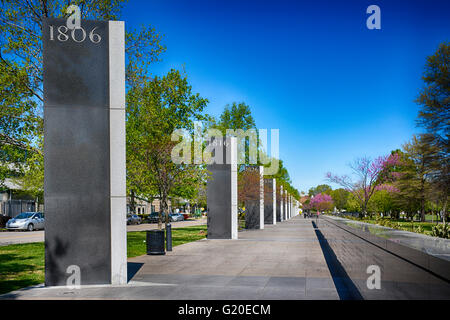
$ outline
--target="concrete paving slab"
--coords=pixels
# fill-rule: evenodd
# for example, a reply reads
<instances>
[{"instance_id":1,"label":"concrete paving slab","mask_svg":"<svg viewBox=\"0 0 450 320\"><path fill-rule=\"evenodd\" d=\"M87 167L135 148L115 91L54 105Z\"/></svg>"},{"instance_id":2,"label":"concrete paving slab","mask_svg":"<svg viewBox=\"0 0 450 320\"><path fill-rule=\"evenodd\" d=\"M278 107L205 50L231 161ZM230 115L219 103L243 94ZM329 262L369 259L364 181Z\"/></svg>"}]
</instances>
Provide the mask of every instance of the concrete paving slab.
<instances>
[{"instance_id":1,"label":"concrete paving slab","mask_svg":"<svg viewBox=\"0 0 450 320\"><path fill-rule=\"evenodd\" d=\"M261 276L240 276L233 278L227 285L227 286L246 287L260 287L264 288L268 282L270 278L271 277Z\"/></svg>"},{"instance_id":2,"label":"concrete paving slab","mask_svg":"<svg viewBox=\"0 0 450 320\"><path fill-rule=\"evenodd\" d=\"M315 288L311 289L307 289L306 292L306 299L311 300L335 300L339 299L339 295L338 294L334 288Z\"/></svg>"},{"instance_id":3,"label":"concrete paving slab","mask_svg":"<svg viewBox=\"0 0 450 320\"><path fill-rule=\"evenodd\" d=\"M305 290L306 282L306 278L302 277L271 277L267 284L266 283L266 288L283 288L289 290L296 291L300 291L304 292Z\"/></svg>"},{"instance_id":4,"label":"concrete paving slab","mask_svg":"<svg viewBox=\"0 0 450 320\"><path fill-rule=\"evenodd\" d=\"M265 288L262 293L260 299L263 300L304 300L306 299L306 295L304 291L294 290L282 289L284 288L269 287L271 288Z\"/></svg>"}]
</instances>

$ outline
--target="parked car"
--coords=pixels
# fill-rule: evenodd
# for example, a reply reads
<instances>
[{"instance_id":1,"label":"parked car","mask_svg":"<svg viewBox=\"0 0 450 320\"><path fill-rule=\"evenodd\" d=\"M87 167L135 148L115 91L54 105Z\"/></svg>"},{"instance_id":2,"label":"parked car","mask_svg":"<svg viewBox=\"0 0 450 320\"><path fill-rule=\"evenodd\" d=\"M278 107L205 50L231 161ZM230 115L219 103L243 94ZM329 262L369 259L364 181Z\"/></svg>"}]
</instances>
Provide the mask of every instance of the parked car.
<instances>
[{"instance_id":1,"label":"parked car","mask_svg":"<svg viewBox=\"0 0 450 320\"><path fill-rule=\"evenodd\" d=\"M184 221L184 217L183 214L177 213L171 213L173 214L169 214L169 218L171 222L180 221Z\"/></svg>"},{"instance_id":2,"label":"parked car","mask_svg":"<svg viewBox=\"0 0 450 320\"><path fill-rule=\"evenodd\" d=\"M26 230L31 231L39 229L44 229L44 214L40 212L22 212L16 217L9 220L6 224L6 228L9 230Z\"/></svg>"},{"instance_id":3,"label":"parked car","mask_svg":"<svg viewBox=\"0 0 450 320\"><path fill-rule=\"evenodd\" d=\"M184 218L184 220L185 220L189 219L190 215L187 213L182 213L182 214Z\"/></svg>"},{"instance_id":4,"label":"parked car","mask_svg":"<svg viewBox=\"0 0 450 320\"><path fill-rule=\"evenodd\" d=\"M132 215L127 215L127 224L140 224L142 221L141 217L138 216L134 214Z\"/></svg>"},{"instance_id":5,"label":"parked car","mask_svg":"<svg viewBox=\"0 0 450 320\"><path fill-rule=\"evenodd\" d=\"M153 212L148 216L147 221L150 223L158 223L159 217L159 213L157 212ZM164 221L164 215L162 220Z\"/></svg>"}]
</instances>

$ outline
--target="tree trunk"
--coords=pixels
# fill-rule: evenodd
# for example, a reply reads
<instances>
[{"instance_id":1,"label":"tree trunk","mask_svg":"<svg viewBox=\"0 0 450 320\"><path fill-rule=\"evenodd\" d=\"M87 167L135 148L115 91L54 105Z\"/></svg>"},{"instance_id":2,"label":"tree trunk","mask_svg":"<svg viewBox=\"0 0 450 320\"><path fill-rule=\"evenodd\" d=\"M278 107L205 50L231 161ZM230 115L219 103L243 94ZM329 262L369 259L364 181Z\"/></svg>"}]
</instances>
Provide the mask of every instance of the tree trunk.
<instances>
[{"instance_id":1,"label":"tree trunk","mask_svg":"<svg viewBox=\"0 0 450 320\"><path fill-rule=\"evenodd\" d=\"M161 198L162 204L165 223L165 229L167 229L167 225L169 222L168 201L167 203L167 194L165 194L164 191Z\"/></svg>"},{"instance_id":2,"label":"tree trunk","mask_svg":"<svg viewBox=\"0 0 450 320\"><path fill-rule=\"evenodd\" d=\"M135 202L135 195L133 190L131 190L130 193L130 199L129 203L130 211L131 214L135 214L136 207Z\"/></svg>"},{"instance_id":3,"label":"tree trunk","mask_svg":"<svg viewBox=\"0 0 450 320\"><path fill-rule=\"evenodd\" d=\"M446 222L446 212L447 202L447 198L444 202L443 209L443 217L442 217L444 225Z\"/></svg>"},{"instance_id":4,"label":"tree trunk","mask_svg":"<svg viewBox=\"0 0 450 320\"><path fill-rule=\"evenodd\" d=\"M367 205L368 201L364 201L362 208L362 216L359 218L364 218L367 213Z\"/></svg>"},{"instance_id":5,"label":"tree trunk","mask_svg":"<svg viewBox=\"0 0 450 320\"><path fill-rule=\"evenodd\" d=\"M420 220L421 222L425 222L425 199L423 195L422 194L421 201L421 205L420 216Z\"/></svg>"}]
</instances>

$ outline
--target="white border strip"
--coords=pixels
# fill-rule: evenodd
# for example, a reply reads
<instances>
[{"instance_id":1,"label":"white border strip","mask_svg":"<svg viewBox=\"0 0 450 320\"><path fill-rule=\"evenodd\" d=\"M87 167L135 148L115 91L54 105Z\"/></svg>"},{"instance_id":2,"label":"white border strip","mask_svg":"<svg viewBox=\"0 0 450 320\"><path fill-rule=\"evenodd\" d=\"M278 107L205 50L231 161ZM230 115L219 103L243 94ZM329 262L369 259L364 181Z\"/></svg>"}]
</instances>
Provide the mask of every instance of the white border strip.
<instances>
[{"instance_id":1,"label":"white border strip","mask_svg":"<svg viewBox=\"0 0 450 320\"><path fill-rule=\"evenodd\" d=\"M127 283L127 249L126 226L126 152L125 129L125 23L122 21L109 21L109 57L110 113L110 168L111 238L111 284L116 285L122 285Z\"/></svg>"}]
</instances>

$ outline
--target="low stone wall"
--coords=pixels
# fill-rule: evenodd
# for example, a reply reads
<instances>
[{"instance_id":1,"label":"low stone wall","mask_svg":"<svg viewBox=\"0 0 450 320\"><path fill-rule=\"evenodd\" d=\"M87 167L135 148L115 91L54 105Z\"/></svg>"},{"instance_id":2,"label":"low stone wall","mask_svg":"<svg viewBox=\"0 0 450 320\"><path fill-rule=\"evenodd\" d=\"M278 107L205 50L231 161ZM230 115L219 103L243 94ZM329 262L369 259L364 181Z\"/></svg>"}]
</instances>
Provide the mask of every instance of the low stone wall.
<instances>
[{"instance_id":1,"label":"low stone wall","mask_svg":"<svg viewBox=\"0 0 450 320\"><path fill-rule=\"evenodd\" d=\"M318 236L323 250L329 250L329 255L342 270L335 276L348 279L363 299L450 299L450 268L448 240L434 238L412 233L335 217L321 216L315 223ZM379 268L381 281L380 289L372 288L368 285L369 279L373 272L374 268ZM348 288L344 286L343 290L348 290Z\"/></svg>"}]
</instances>

